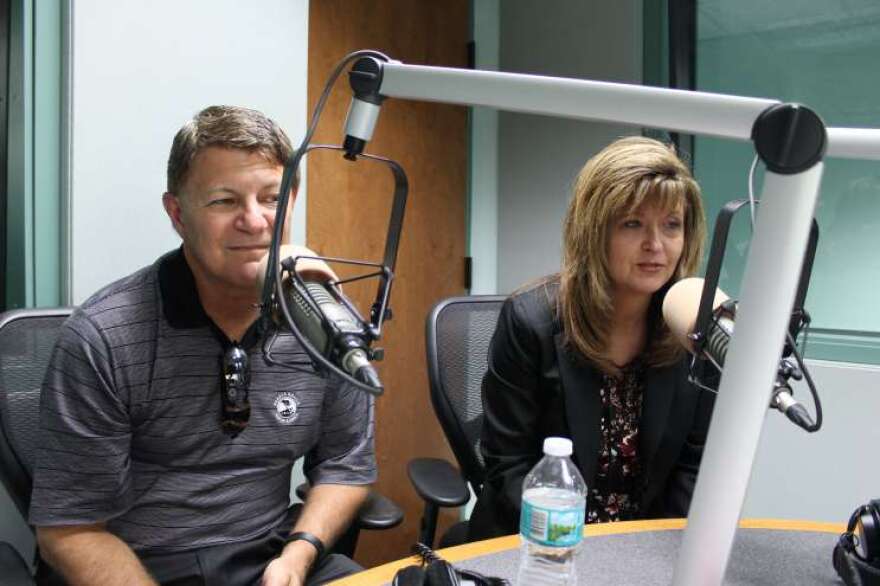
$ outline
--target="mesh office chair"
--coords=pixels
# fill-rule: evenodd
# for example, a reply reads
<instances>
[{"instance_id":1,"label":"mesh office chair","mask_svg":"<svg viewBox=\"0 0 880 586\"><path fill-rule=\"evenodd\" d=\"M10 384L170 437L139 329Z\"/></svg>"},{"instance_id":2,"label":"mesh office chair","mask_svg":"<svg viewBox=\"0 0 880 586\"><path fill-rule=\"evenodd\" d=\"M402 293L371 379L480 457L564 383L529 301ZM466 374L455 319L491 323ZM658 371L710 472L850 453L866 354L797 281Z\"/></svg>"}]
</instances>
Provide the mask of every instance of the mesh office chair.
<instances>
[{"instance_id":1,"label":"mesh office chair","mask_svg":"<svg viewBox=\"0 0 880 586\"><path fill-rule=\"evenodd\" d=\"M481 382L486 369L489 346L505 296L469 296L446 299L435 306L429 316L426 325L426 348L431 400L437 417L461 469L461 474L450 464L444 460L428 458L413 460L408 467L409 476L416 490L426 504L421 523L420 541L429 546L433 544L439 507L458 507L469 501L468 483L477 495L484 481L484 464L479 446L482 420ZM441 541L441 547L465 542L466 524L461 523L452 528Z\"/></svg>"},{"instance_id":2,"label":"mesh office chair","mask_svg":"<svg viewBox=\"0 0 880 586\"><path fill-rule=\"evenodd\" d=\"M61 325L71 312L71 308L11 310L0 315L0 479L22 517L26 520L30 501L31 482L39 418L38 414L40 390L48 363ZM4 584L33 584L28 568L21 556L8 544L4 543L0 545L0 575L4 576Z\"/></svg>"}]
</instances>

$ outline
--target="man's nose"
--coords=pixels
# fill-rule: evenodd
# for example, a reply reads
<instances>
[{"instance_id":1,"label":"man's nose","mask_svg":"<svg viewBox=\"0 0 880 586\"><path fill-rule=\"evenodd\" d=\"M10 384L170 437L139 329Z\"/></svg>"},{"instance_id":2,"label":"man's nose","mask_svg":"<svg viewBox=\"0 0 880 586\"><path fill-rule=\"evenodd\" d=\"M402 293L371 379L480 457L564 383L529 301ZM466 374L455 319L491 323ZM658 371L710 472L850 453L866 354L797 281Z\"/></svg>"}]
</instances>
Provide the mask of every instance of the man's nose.
<instances>
[{"instance_id":1,"label":"man's nose","mask_svg":"<svg viewBox=\"0 0 880 586\"><path fill-rule=\"evenodd\" d=\"M270 226L270 221L266 214L266 210L255 201L251 202L247 202L243 205L238 218L238 228L247 232L258 232L263 230Z\"/></svg>"}]
</instances>

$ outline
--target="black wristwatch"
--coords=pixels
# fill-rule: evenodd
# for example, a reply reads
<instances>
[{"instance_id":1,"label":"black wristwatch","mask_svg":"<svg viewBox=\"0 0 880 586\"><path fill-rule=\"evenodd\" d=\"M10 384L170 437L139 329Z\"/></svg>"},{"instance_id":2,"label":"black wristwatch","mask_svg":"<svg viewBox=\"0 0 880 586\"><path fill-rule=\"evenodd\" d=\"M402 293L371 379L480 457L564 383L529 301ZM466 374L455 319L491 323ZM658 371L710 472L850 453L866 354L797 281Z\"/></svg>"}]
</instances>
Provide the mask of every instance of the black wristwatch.
<instances>
[{"instance_id":1,"label":"black wristwatch","mask_svg":"<svg viewBox=\"0 0 880 586\"><path fill-rule=\"evenodd\" d=\"M325 553L325 547L322 541L316 536L308 532L302 531L298 531L289 535L286 541L288 543L296 541L305 541L311 544L316 549L317 553L316 561L322 559Z\"/></svg>"}]
</instances>

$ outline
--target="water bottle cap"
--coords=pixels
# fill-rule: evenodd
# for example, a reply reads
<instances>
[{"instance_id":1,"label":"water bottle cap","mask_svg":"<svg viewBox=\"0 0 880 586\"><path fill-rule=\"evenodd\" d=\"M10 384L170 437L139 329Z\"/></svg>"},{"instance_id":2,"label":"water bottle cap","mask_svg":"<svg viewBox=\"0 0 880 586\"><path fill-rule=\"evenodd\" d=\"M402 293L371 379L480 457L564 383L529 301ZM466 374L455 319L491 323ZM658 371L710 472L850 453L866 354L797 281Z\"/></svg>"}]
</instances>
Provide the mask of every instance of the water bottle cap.
<instances>
[{"instance_id":1,"label":"water bottle cap","mask_svg":"<svg viewBox=\"0 0 880 586\"><path fill-rule=\"evenodd\" d=\"M573 452L573 445L571 439L560 437L549 437L544 440L543 449L545 454L558 457L569 457Z\"/></svg>"}]
</instances>

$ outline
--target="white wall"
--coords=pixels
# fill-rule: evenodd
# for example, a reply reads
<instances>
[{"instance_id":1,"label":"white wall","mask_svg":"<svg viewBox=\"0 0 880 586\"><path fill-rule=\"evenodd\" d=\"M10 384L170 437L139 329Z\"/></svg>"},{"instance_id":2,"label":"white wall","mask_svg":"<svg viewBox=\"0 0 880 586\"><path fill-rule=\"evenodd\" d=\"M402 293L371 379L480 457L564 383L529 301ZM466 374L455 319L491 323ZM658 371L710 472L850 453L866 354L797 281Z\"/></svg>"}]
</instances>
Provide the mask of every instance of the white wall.
<instances>
[{"instance_id":1,"label":"white wall","mask_svg":"<svg viewBox=\"0 0 880 586\"><path fill-rule=\"evenodd\" d=\"M251 3L234 0L159 0L148 2L105 0L73 1L71 13L72 38L71 67L70 244L71 302L80 303L100 287L147 264L179 243L162 208L161 197L165 187L165 165L174 133L192 115L209 104L243 105L261 110L281 124L296 145L302 138L306 122L308 0L263 0ZM304 200L295 209L295 238L304 236Z\"/></svg>"},{"instance_id":2,"label":"white wall","mask_svg":"<svg viewBox=\"0 0 880 586\"><path fill-rule=\"evenodd\" d=\"M776 411L768 411L744 505L743 516L752 518L767 517L811 520L844 523L856 507L880 496L880 469L877 465L876 448L880 443L880 428L876 422L880 407L880 367L811 360L808 365L822 400L824 419L822 428L814 434L807 434ZM814 413L807 385L802 382L794 387L795 397Z\"/></svg>"},{"instance_id":3,"label":"white wall","mask_svg":"<svg viewBox=\"0 0 880 586\"><path fill-rule=\"evenodd\" d=\"M576 121L516 113L502 112L499 117L498 176L498 292L506 293L533 279L558 270L560 259L560 226L570 195L572 181L587 159L615 138L638 131L621 125ZM505 71L620 82L640 83L642 78L642 51L641 0L604 1L562 0L546 3L523 0L503 0L500 14L500 70Z\"/></svg>"}]
</instances>

